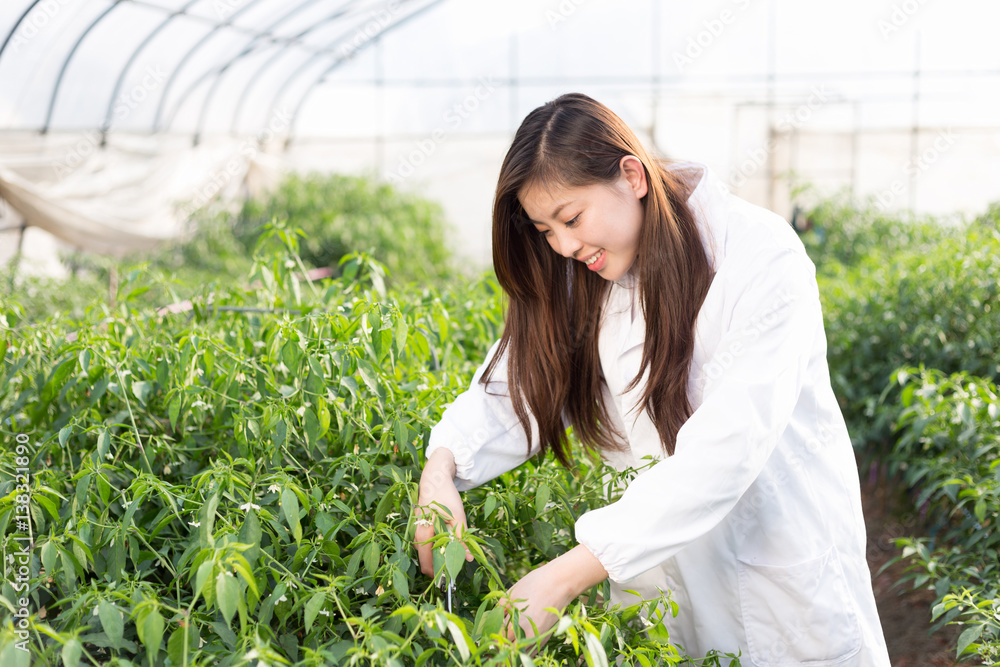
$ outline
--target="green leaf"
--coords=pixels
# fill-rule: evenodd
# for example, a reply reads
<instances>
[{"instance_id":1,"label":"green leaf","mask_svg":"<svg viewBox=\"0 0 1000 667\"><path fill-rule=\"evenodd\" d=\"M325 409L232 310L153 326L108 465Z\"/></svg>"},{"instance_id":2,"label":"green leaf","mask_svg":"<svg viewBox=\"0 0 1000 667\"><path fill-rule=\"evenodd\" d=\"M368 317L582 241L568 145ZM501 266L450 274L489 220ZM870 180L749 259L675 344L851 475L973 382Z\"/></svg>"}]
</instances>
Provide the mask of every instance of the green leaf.
<instances>
[{"instance_id":1,"label":"green leaf","mask_svg":"<svg viewBox=\"0 0 1000 667\"><path fill-rule=\"evenodd\" d=\"M409 590L408 581L405 573L398 569L394 569L392 575L393 586L401 600L405 602L409 602Z\"/></svg>"},{"instance_id":2,"label":"green leaf","mask_svg":"<svg viewBox=\"0 0 1000 667\"><path fill-rule=\"evenodd\" d=\"M153 390L153 386L151 383L144 381L134 381L132 384L132 391L133 393L143 406L145 406L148 398Z\"/></svg>"},{"instance_id":3,"label":"green leaf","mask_svg":"<svg viewBox=\"0 0 1000 667\"><path fill-rule=\"evenodd\" d=\"M305 408L303 415L303 428L305 432L307 444L312 447L317 446L320 438L320 426L319 421L314 411L310 408Z\"/></svg>"},{"instance_id":4,"label":"green leaf","mask_svg":"<svg viewBox=\"0 0 1000 667\"><path fill-rule=\"evenodd\" d=\"M104 461L110 449L110 443L111 441L109 432L103 429L98 438L97 449L98 458L102 461Z\"/></svg>"},{"instance_id":5,"label":"green leaf","mask_svg":"<svg viewBox=\"0 0 1000 667\"><path fill-rule=\"evenodd\" d=\"M378 395L378 386L375 377L375 373L372 366L366 362L359 361L358 366L358 372L366 386L370 389L373 394Z\"/></svg>"},{"instance_id":6,"label":"green leaf","mask_svg":"<svg viewBox=\"0 0 1000 667\"><path fill-rule=\"evenodd\" d=\"M585 632L585 638L586 652L585 657L590 667L608 667L608 660L603 646L599 638L590 632Z\"/></svg>"},{"instance_id":7,"label":"green leaf","mask_svg":"<svg viewBox=\"0 0 1000 667\"><path fill-rule=\"evenodd\" d=\"M447 622L447 626L455 644L458 648L463 660L467 661L470 657L471 653L469 648L463 631L455 622L449 619Z\"/></svg>"},{"instance_id":8,"label":"green leaf","mask_svg":"<svg viewBox=\"0 0 1000 667\"><path fill-rule=\"evenodd\" d=\"M190 664L190 659L197 647L198 639L198 633L196 629L192 627L178 627L171 635L168 641L168 656L174 665L181 665ZM185 648L185 635L187 635L187 645ZM184 659L185 651L186 647L187 660Z\"/></svg>"},{"instance_id":9,"label":"green leaf","mask_svg":"<svg viewBox=\"0 0 1000 667\"><path fill-rule=\"evenodd\" d=\"M981 525L985 522L986 508L987 510L986 501L984 498L980 498L975 504L974 509L974 513L977 519L979 524Z\"/></svg>"},{"instance_id":10,"label":"green leaf","mask_svg":"<svg viewBox=\"0 0 1000 667\"><path fill-rule=\"evenodd\" d=\"M176 427L182 405L182 398L178 395L171 400L168 409L168 414L172 431L176 431L177 425Z\"/></svg>"},{"instance_id":11,"label":"green leaf","mask_svg":"<svg viewBox=\"0 0 1000 667\"><path fill-rule=\"evenodd\" d=\"M78 639L72 638L65 643L62 648L61 656L64 667L78 667L80 659L82 655L82 645Z\"/></svg>"},{"instance_id":12,"label":"green leaf","mask_svg":"<svg viewBox=\"0 0 1000 667\"><path fill-rule=\"evenodd\" d=\"M50 539L41 547L41 559L47 576L51 577L55 571L56 559L58 553L55 545Z\"/></svg>"},{"instance_id":13,"label":"green leaf","mask_svg":"<svg viewBox=\"0 0 1000 667\"><path fill-rule=\"evenodd\" d=\"M106 600L101 600L98 605L98 614L105 633L114 647L118 648L123 637L124 629L123 617L121 612L110 602Z\"/></svg>"},{"instance_id":14,"label":"green leaf","mask_svg":"<svg viewBox=\"0 0 1000 667\"><path fill-rule=\"evenodd\" d=\"M286 488L281 492L280 502L283 514L288 525L292 532L294 538L297 543L301 540L302 535L302 531L299 519L299 506L298 499L294 491L290 488Z\"/></svg>"},{"instance_id":15,"label":"green leaf","mask_svg":"<svg viewBox=\"0 0 1000 667\"><path fill-rule=\"evenodd\" d=\"M482 635L486 637L501 632L504 616L504 609L500 606L496 606L484 615L482 630Z\"/></svg>"},{"instance_id":16,"label":"green leaf","mask_svg":"<svg viewBox=\"0 0 1000 667\"><path fill-rule=\"evenodd\" d=\"M451 580L455 581L460 573L466 561L466 552L465 547L462 542L455 540L447 544L445 552L445 564L446 570Z\"/></svg>"},{"instance_id":17,"label":"green leaf","mask_svg":"<svg viewBox=\"0 0 1000 667\"><path fill-rule=\"evenodd\" d=\"M146 615L141 624L137 629L140 635L140 639L146 647L150 657L150 663L155 664L156 657L162 642L165 626L164 620L158 609L155 609Z\"/></svg>"},{"instance_id":18,"label":"green leaf","mask_svg":"<svg viewBox=\"0 0 1000 667\"><path fill-rule=\"evenodd\" d=\"M216 514L220 501L218 493L214 493L203 505L201 512L200 522L201 540L206 545L212 544L213 540L213 531Z\"/></svg>"},{"instance_id":19,"label":"green leaf","mask_svg":"<svg viewBox=\"0 0 1000 667\"><path fill-rule=\"evenodd\" d=\"M366 571L369 575L373 575L377 572L381 557L380 548L377 542L373 540L366 547L364 551L364 563Z\"/></svg>"},{"instance_id":20,"label":"green leaf","mask_svg":"<svg viewBox=\"0 0 1000 667\"><path fill-rule=\"evenodd\" d=\"M404 318L400 316L396 323L395 332L395 342L397 354L401 354L406 347L408 331L408 326Z\"/></svg>"},{"instance_id":21,"label":"green leaf","mask_svg":"<svg viewBox=\"0 0 1000 667\"><path fill-rule=\"evenodd\" d=\"M323 590L312 595L305 607L304 616L306 633L309 633L317 615L322 608L326 598L326 594Z\"/></svg>"},{"instance_id":22,"label":"green leaf","mask_svg":"<svg viewBox=\"0 0 1000 667\"><path fill-rule=\"evenodd\" d=\"M227 625L231 625L231 620L236 610L239 599L239 584L236 578L227 572L220 572L216 579L216 591L217 601L219 608L222 613Z\"/></svg>"},{"instance_id":23,"label":"green leaf","mask_svg":"<svg viewBox=\"0 0 1000 667\"><path fill-rule=\"evenodd\" d=\"M496 508L498 504L498 498L494 495L489 495L484 504L484 518L488 519Z\"/></svg>"},{"instance_id":24,"label":"green leaf","mask_svg":"<svg viewBox=\"0 0 1000 667\"><path fill-rule=\"evenodd\" d=\"M204 595L203 591L211 576L215 566L215 562L210 559L202 563L198 568L195 579L195 585L193 591L196 598L199 595Z\"/></svg>"},{"instance_id":25,"label":"green leaf","mask_svg":"<svg viewBox=\"0 0 1000 667\"><path fill-rule=\"evenodd\" d=\"M972 644L979 639L984 629L985 625L977 625L965 629L959 637L957 644L956 658L960 656L968 650Z\"/></svg>"},{"instance_id":26,"label":"green leaf","mask_svg":"<svg viewBox=\"0 0 1000 667\"><path fill-rule=\"evenodd\" d=\"M65 446L66 443L73 431L73 427L70 425L68 425L59 430L58 438L60 446Z\"/></svg>"},{"instance_id":27,"label":"green leaf","mask_svg":"<svg viewBox=\"0 0 1000 667\"><path fill-rule=\"evenodd\" d=\"M251 511L247 513L246 517L239 533L239 542L252 545L244 554L245 558L252 564L259 555L262 532L259 518L256 512Z\"/></svg>"},{"instance_id":28,"label":"green leaf","mask_svg":"<svg viewBox=\"0 0 1000 667\"><path fill-rule=\"evenodd\" d=\"M394 423L394 433L397 446L402 449L408 441L409 430L404 422L400 419L396 419Z\"/></svg>"},{"instance_id":29,"label":"green leaf","mask_svg":"<svg viewBox=\"0 0 1000 667\"><path fill-rule=\"evenodd\" d=\"M550 488L547 484L543 483L537 487L535 498L535 516L539 518L542 514L546 505L549 501L551 494Z\"/></svg>"}]
</instances>

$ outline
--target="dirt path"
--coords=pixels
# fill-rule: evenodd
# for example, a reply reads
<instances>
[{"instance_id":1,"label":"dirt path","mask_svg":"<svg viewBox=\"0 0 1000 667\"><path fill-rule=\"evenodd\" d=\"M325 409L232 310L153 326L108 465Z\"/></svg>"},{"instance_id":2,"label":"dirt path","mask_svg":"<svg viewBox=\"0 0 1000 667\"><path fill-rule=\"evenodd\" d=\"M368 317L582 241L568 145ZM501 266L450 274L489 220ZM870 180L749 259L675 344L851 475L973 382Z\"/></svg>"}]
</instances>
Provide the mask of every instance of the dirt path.
<instances>
[{"instance_id":1,"label":"dirt path","mask_svg":"<svg viewBox=\"0 0 1000 667\"><path fill-rule=\"evenodd\" d=\"M873 577L873 587L891 662L893 667L952 667L962 664L955 661L954 656L959 630L956 626L945 626L930 636L930 608L936 598L933 590L910 590L908 583L893 588L893 583L904 575L905 566L897 562L883 573L875 575L883 565L899 553L893 542L895 538L921 533L918 517L905 506L905 496L884 474L862 476L862 498L868 536L868 561Z\"/></svg>"}]
</instances>

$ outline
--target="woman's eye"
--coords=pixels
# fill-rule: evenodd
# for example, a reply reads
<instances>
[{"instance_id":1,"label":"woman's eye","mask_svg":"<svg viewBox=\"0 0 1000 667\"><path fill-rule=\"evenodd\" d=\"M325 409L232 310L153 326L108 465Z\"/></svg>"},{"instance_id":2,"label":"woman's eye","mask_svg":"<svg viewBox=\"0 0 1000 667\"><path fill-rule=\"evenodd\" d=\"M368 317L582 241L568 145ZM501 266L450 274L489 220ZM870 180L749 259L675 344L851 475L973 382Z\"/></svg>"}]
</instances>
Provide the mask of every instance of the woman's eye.
<instances>
[{"instance_id":1,"label":"woman's eye","mask_svg":"<svg viewBox=\"0 0 1000 667\"><path fill-rule=\"evenodd\" d=\"M568 227L573 227L578 221L580 216L579 214L565 224Z\"/></svg>"}]
</instances>

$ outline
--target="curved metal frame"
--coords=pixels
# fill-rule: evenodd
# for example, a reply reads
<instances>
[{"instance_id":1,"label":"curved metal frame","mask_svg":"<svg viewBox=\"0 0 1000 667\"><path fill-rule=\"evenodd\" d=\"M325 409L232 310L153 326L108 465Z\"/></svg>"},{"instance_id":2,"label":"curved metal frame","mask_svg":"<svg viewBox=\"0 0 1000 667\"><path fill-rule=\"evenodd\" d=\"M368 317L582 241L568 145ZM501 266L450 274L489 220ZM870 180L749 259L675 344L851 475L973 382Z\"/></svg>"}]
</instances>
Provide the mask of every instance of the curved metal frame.
<instances>
[{"instance_id":1,"label":"curved metal frame","mask_svg":"<svg viewBox=\"0 0 1000 667\"><path fill-rule=\"evenodd\" d=\"M3 43L0 47L0 60L2 56L11 39L17 31L21 24L34 8L36 6L42 1L40 0L34 0L27 9L26 9L14 24L11 30L5 38Z\"/></svg>"},{"instance_id":2,"label":"curved metal frame","mask_svg":"<svg viewBox=\"0 0 1000 667\"><path fill-rule=\"evenodd\" d=\"M230 132L235 134L241 109L254 85L262 78L263 73L273 65L285 52L279 51L260 67L249 79L235 106ZM328 23L344 16L349 10L350 6L359 0L350 0L336 12L292 37L292 41L298 41L308 34Z\"/></svg>"},{"instance_id":3,"label":"curved metal frame","mask_svg":"<svg viewBox=\"0 0 1000 667\"><path fill-rule=\"evenodd\" d=\"M43 135L48 133L54 111L57 98L64 76L73 57L83 41L96 26L112 11L121 5L125 0L113 0L112 4L107 8L93 21L88 26L79 36L71 49L67 55L61 67L54 86L44 124L40 131Z\"/></svg>"},{"instance_id":4,"label":"curved metal frame","mask_svg":"<svg viewBox=\"0 0 1000 667\"><path fill-rule=\"evenodd\" d=\"M223 28L232 26L235 19L263 0L251 0L238 10L225 21L217 24L194 45L185 54L178 62L163 88L163 93L160 99L155 116L152 130L154 133L159 131L163 113L169 93L180 71L199 49Z\"/></svg>"},{"instance_id":5,"label":"curved metal frame","mask_svg":"<svg viewBox=\"0 0 1000 667\"><path fill-rule=\"evenodd\" d=\"M46 134L50 129L62 84L71 62L85 39L114 9L127 2L167 12L166 18L153 29L131 53L117 77L100 130L102 147L113 123L115 102L134 63L158 34L177 17L185 14L199 0L189 0L182 8L174 10L131 0L108 0L110 4L81 31L61 65L53 87L41 133ZM203 102L194 136L195 145L200 141L210 104L226 72L241 59L259 50L265 39L270 38L270 44L294 44L310 33L345 15L358 0L348 0L334 13L292 37L278 39L273 36L273 29L322 0L306 0L281 16L264 29L251 32L251 37L239 53L218 69L205 72L188 87L166 125L170 126L189 94L207 79L214 76L214 80ZM235 28L234 20L264 0L251 0L226 20L218 22L184 54L172 71L165 85L157 108L152 131L159 132L169 94L180 72L199 49L224 28ZM269 108L271 114L292 83L321 58L336 56L332 47L314 51L283 83L272 98ZM283 54L284 49L267 60L245 86L234 111L231 131L235 131L243 105L259 79ZM290 135L301 110L315 88L326 80L327 76L348 58L340 56L306 89L295 108L290 125ZM0 59L22 24L42 0L32 0L0 43ZM381 29L379 36L389 32L445 0L435 0ZM363 43L351 55L372 45L375 39ZM350 32L336 39L338 46Z\"/></svg>"},{"instance_id":6,"label":"curved metal frame","mask_svg":"<svg viewBox=\"0 0 1000 667\"><path fill-rule=\"evenodd\" d=\"M178 10L172 12L140 43L127 60L116 80L108 105L104 120L100 128L102 146L106 145L106 137L111 128L115 104L129 70L140 54L163 29L179 16L185 15L186 11L200 0L189 0L186 4Z\"/></svg>"},{"instance_id":7,"label":"curved metal frame","mask_svg":"<svg viewBox=\"0 0 1000 667\"><path fill-rule=\"evenodd\" d=\"M286 144L286 149L294 134L294 129L301 111L305 103L317 86L325 81L326 77L348 59L340 58L334 62L318 77L312 82L303 94L293 112L289 124L289 135ZM411 20L446 0L434 0L387 27L377 35L378 38L404 25ZM270 108L272 113L281 95L288 86L288 82L281 88L272 100ZM368 48L378 40L374 39L366 42L359 47L358 51Z\"/></svg>"},{"instance_id":8,"label":"curved metal frame","mask_svg":"<svg viewBox=\"0 0 1000 667\"><path fill-rule=\"evenodd\" d=\"M265 35L269 35L275 28L302 11L315 4L318 0L304 0L304 1L269 25L259 34L255 36L245 44L242 51L217 70L205 72L192 83L183 93L180 101L171 114L166 126L171 126L174 119L188 97L202 82L215 74L216 79L206 96L206 101L211 98L217 85L220 75L237 60L249 53L254 51ZM205 113L205 105L203 105L194 139L195 146L199 143L202 117ZM273 43L282 40L272 40Z\"/></svg>"}]
</instances>

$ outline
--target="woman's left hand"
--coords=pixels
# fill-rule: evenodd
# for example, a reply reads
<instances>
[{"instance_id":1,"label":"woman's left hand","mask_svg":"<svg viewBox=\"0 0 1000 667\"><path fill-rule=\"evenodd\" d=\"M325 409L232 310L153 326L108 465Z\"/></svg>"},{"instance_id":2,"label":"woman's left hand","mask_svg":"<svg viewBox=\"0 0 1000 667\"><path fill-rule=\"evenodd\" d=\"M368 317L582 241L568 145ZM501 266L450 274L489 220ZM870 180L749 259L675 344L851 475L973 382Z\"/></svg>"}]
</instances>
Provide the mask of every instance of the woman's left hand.
<instances>
[{"instance_id":1,"label":"woman's left hand","mask_svg":"<svg viewBox=\"0 0 1000 667\"><path fill-rule=\"evenodd\" d=\"M508 590L504 606L520 610L519 623L526 636L531 637L536 634L532 626L533 621L539 635L545 634L555 623L558 617L545 609L552 607L561 613L572 600L591 587L607 578L607 574L600 562L586 547L579 545L567 553L531 571ZM512 641L516 638L514 629L510 624L510 613L506 612L505 618L508 639Z\"/></svg>"}]
</instances>

